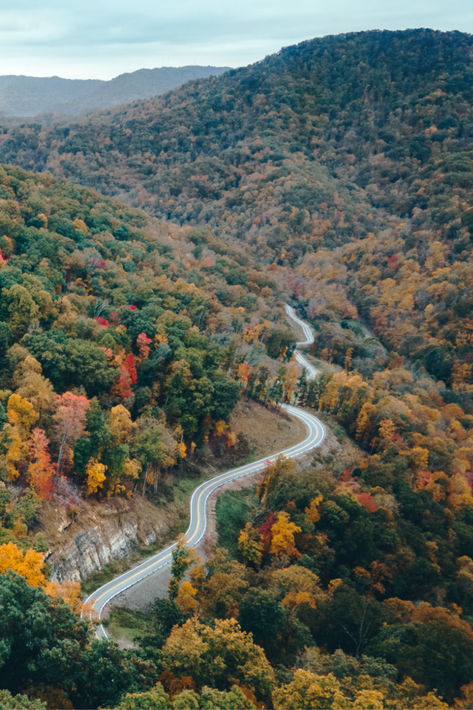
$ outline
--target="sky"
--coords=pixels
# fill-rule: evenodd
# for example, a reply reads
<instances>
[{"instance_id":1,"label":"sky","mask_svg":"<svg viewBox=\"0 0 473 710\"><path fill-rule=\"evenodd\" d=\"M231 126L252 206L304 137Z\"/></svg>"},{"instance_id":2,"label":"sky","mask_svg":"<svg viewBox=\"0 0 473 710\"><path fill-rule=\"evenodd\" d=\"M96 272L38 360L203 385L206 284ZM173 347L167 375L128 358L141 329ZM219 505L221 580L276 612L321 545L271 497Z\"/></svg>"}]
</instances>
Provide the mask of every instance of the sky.
<instances>
[{"instance_id":1,"label":"sky","mask_svg":"<svg viewBox=\"0 0 473 710\"><path fill-rule=\"evenodd\" d=\"M403 29L417 27L429 27L442 30L457 30L473 33L473 0L297 0L40 0L0 0L0 75L13 74L108 79L119 74L145 67L176 66L194 64L238 67L257 61L285 46L318 36L370 29Z\"/></svg>"}]
</instances>

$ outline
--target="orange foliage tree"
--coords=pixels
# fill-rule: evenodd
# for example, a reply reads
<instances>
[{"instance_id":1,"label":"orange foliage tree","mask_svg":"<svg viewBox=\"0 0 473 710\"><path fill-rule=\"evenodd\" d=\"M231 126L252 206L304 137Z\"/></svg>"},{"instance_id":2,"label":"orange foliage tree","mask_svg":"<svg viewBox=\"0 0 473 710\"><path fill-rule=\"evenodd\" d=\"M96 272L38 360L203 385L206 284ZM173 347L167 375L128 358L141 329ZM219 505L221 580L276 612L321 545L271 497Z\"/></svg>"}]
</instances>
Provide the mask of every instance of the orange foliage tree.
<instances>
[{"instance_id":1,"label":"orange foliage tree","mask_svg":"<svg viewBox=\"0 0 473 710\"><path fill-rule=\"evenodd\" d=\"M37 426L32 432L30 439L30 462L28 466L27 475L28 481L41 500L50 498L50 494L54 484L54 476L56 472L56 468L51 459L48 448L49 444L48 440L44 431Z\"/></svg>"}]
</instances>

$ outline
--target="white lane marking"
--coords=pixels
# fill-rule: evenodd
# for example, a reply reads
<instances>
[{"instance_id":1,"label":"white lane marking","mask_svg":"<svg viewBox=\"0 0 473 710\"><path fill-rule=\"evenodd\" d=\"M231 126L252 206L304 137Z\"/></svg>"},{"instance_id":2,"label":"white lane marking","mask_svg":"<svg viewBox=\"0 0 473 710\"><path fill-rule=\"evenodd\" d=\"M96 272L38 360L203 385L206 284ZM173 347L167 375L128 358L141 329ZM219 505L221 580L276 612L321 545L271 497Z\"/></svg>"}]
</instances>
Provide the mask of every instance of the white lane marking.
<instances>
[{"instance_id":1,"label":"white lane marking","mask_svg":"<svg viewBox=\"0 0 473 710\"><path fill-rule=\"evenodd\" d=\"M291 405L281 405L288 413L304 423L307 430L307 437L300 443L252 463L223 473L199 485L193 492L190 502L190 523L185 535L189 545L197 545L204 535L207 527L207 500L213 492L226 483L262 470L269 463L273 463L280 455L294 458L305 453L320 445L325 436L324 426L314 415ZM173 543L161 551L130 570L118 576L95 591L86 599L85 603L92 605L99 621L106 606L117 596L169 564L172 559L172 552L177 544ZM297 342L298 347L310 345L314 342L314 337L311 329L306 323L297 317L292 307L286 304L285 309L288 316L302 328L306 340ZM297 349L295 355L297 362L307 370L307 379L314 379L317 375L317 371ZM96 630L96 635L100 638L107 638L108 634L101 623Z\"/></svg>"}]
</instances>

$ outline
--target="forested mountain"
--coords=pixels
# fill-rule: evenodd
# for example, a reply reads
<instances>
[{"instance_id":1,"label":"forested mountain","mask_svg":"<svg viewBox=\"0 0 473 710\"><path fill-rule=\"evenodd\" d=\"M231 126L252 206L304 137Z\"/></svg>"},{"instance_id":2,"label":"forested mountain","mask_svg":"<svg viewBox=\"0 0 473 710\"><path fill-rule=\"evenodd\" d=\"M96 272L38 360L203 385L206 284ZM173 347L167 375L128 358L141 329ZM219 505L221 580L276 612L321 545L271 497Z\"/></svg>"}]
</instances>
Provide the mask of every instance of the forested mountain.
<instances>
[{"instance_id":1,"label":"forested mountain","mask_svg":"<svg viewBox=\"0 0 473 710\"><path fill-rule=\"evenodd\" d=\"M0 426L0 495L0 539L28 546L30 539L19 533L37 516L28 510L57 495L64 505L80 491L85 496L131 495L138 488L144 492L148 483L156 486L160 475L214 435L220 436L242 390L239 367L252 348L260 347L278 357L289 344L280 328L272 328L268 316L273 293L271 280L254 271L244 256L235 256L210 235L177 230L83 188L22 172L19 168L0 168ZM238 283L248 281L245 290Z\"/></svg>"},{"instance_id":2,"label":"forested mountain","mask_svg":"<svg viewBox=\"0 0 473 710\"><path fill-rule=\"evenodd\" d=\"M29 173L17 167L0 167L0 530L0 706L18 708L54 707L95 707L117 702L124 692L145 690L158 680L159 665L137 653L120 652L114 644L94 642L91 626L79 618L82 607L78 582L51 583L44 559L50 543L42 532L45 500L71 522L79 516L86 496L105 506L108 498L153 492L159 499L167 472L174 469L183 477L188 459L195 472L203 445L207 459L212 446L220 447L229 462L238 460L240 443L227 420L249 381L247 360L260 364L259 401L280 399L294 387L293 378L285 383L285 365L279 361L271 373L266 353L281 360L292 352L294 337L275 322L274 284L251 265L249 258L220 243L208 230L179 229L82 187ZM36 699L14 695L21 691Z\"/></svg>"},{"instance_id":3,"label":"forested mountain","mask_svg":"<svg viewBox=\"0 0 473 710\"><path fill-rule=\"evenodd\" d=\"M404 32L367 32L312 40L284 50L252 66L189 84L167 95L65 125L5 127L0 138L1 158L89 185L180 225L172 227L83 188L3 168L1 300L3 436L0 512L3 517L3 569L15 569L36 591L15 577L1 577L6 689L58 704L65 700L129 708L245 707L446 710L473 706L473 267L472 38L467 34L412 30ZM256 491L225 493L216 509L220 548L205 564L180 542L174 554L169 592L134 628L136 649L129 652L93 644L78 624L73 635L78 661L62 678L43 652L16 670L16 659L30 659L30 638L13 642L14 619L33 603L45 620L39 640L67 665L69 649L61 640L72 621L54 596L63 595L74 609L79 605L70 590L51 588L38 558L21 551L35 542L28 527L42 495L67 495L67 480L92 497L127 493L149 481L159 487L158 473L217 435L237 398L244 395L260 401L287 400L320 411L329 431L326 448L297 468L286 458L268 467ZM271 323L279 296L287 297L313 324L320 377L307 383L293 360L275 376L262 359L263 352L282 361L291 357L294 339ZM64 475L56 494L47 473L54 463ZM112 682L101 674L105 657ZM12 503L16 481L22 495Z\"/></svg>"},{"instance_id":4,"label":"forested mountain","mask_svg":"<svg viewBox=\"0 0 473 710\"><path fill-rule=\"evenodd\" d=\"M90 112L117 106L141 99L148 99L171 90L191 80L223 73L228 68L207 66L185 66L183 67L164 67L152 69L141 69L134 72L121 74L110 80L73 80L56 77L0 76L0 116L13 117L30 117L44 114L60 116L80 116Z\"/></svg>"},{"instance_id":5,"label":"forested mountain","mask_svg":"<svg viewBox=\"0 0 473 710\"><path fill-rule=\"evenodd\" d=\"M34 124L4 131L0 141L0 158L36 169L45 169L116 195L155 214L181 223L210 224L221 237L250 243L262 261L297 267L303 277L311 270L318 249L342 248L343 269L328 279L341 284L340 310L358 309L377 334L411 359L419 359L429 371L449 383L473 384L471 364L465 358L465 346L472 345L470 280L465 264L470 257L473 216L470 197L473 176L471 143L473 83L471 55L473 40L468 34L414 30L403 32L368 32L317 39L289 48L254 65L182 87L169 95L67 126L46 129ZM313 295L302 277L299 295L308 304ZM308 315L323 314L324 304L314 304Z\"/></svg>"}]
</instances>

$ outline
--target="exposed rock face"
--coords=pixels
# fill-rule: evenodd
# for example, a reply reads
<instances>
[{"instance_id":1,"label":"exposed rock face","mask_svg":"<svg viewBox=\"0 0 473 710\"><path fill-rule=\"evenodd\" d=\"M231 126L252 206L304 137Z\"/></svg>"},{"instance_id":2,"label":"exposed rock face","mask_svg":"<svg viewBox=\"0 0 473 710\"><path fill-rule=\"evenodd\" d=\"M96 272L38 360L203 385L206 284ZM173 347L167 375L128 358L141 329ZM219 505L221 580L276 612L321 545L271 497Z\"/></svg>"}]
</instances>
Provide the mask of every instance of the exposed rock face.
<instances>
[{"instance_id":1,"label":"exposed rock face","mask_svg":"<svg viewBox=\"0 0 473 710\"><path fill-rule=\"evenodd\" d=\"M127 556L140 546L150 545L169 531L169 522L167 517L144 500L131 503L127 501L119 502L105 508L92 508L80 516L80 524L76 522L66 525L59 524L57 529L61 531L47 558L52 570L51 579L60 582L71 580L82 581L109 563Z\"/></svg>"},{"instance_id":2,"label":"exposed rock face","mask_svg":"<svg viewBox=\"0 0 473 710\"><path fill-rule=\"evenodd\" d=\"M119 497L101 501L83 500L77 490L75 496L62 502L44 503L41 521L44 537L51 546L46 560L51 567L53 581L61 582L71 580L83 581L109 563L127 557L139 547L144 547L157 542L164 547L170 529L187 520L188 512L188 501L167 501L158 507L136 492L130 499ZM232 429L246 436L256 459L302 440L304 429L297 421L286 419L254 402L242 401L236 407L231 420ZM150 601L160 594L166 593L170 570L162 570L146 581L128 591L126 601L133 608L146 608ZM212 512L210 512L210 527L205 544L200 551L204 556L213 550L216 536ZM217 473L209 464L209 473ZM246 479L241 485L249 485L250 481Z\"/></svg>"}]
</instances>

